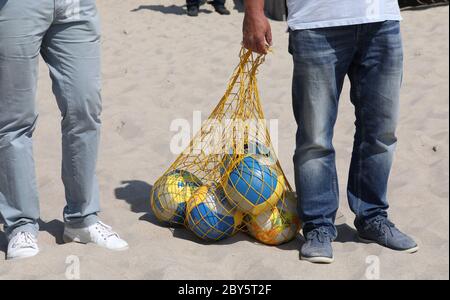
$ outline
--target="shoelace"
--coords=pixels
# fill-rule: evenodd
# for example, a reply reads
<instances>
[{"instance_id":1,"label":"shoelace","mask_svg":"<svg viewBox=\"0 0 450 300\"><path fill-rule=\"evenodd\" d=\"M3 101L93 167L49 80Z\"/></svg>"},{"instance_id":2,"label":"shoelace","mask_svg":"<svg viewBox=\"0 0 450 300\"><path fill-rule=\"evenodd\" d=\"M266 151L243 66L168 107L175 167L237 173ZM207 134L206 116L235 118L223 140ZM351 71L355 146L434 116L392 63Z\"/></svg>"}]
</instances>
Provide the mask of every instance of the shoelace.
<instances>
[{"instance_id":1,"label":"shoelace","mask_svg":"<svg viewBox=\"0 0 450 300\"><path fill-rule=\"evenodd\" d=\"M14 241L11 247L14 248L20 247L21 248L35 248L36 246L35 238L34 237L31 233L27 232L20 232L17 234L17 238Z\"/></svg>"},{"instance_id":2,"label":"shoelace","mask_svg":"<svg viewBox=\"0 0 450 300\"><path fill-rule=\"evenodd\" d=\"M119 238L118 234L111 229L113 228L109 226L100 221L98 221L95 225L95 227L100 234L105 240L110 237L113 236L117 236L115 237Z\"/></svg>"},{"instance_id":3,"label":"shoelace","mask_svg":"<svg viewBox=\"0 0 450 300\"><path fill-rule=\"evenodd\" d=\"M322 243L326 241L331 241L332 239L329 233L326 229L322 228L316 228L308 233L307 235L307 239L312 240L312 239L316 239L320 241Z\"/></svg>"},{"instance_id":4,"label":"shoelace","mask_svg":"<svg viewBox=\"0 0 450 300\"><path fill-rule=\"evenodd\" d=\"M392 236L393 234L392 230L393 230L395 226L391 221L390 222L387 218L381 217L377 217L367 225L369 230L380 233L378 234L381 235L385 235L389 232Z\"/></svg>"}]
</instances>

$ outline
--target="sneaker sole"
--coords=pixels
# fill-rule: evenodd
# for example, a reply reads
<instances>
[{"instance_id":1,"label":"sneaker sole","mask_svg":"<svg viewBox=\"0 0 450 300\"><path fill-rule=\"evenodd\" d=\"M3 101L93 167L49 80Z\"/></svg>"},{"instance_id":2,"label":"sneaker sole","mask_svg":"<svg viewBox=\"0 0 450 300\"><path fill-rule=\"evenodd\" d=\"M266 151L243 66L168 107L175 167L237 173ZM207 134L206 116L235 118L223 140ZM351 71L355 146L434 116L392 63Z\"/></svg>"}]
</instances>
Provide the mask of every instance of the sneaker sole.
<instances>
[{"instance_id":1,"label":"sneaker sole","mask_svg":"<svg viewBox=\"0 0 450 300\"><path fill-rule=\"evenodd\" d=\"M92 243L92 242L81 241L79 237L72 237L64 233L63 238L64 243L71 243L73 242L81 244L85 244ZM101 247L109 250L116 251L125 251L129 249L129 246L124 247L120 248L113 249L100 246ZM93 244L95 244L94 242Z\"/></svg>"},{"instance_id":2,"label":"sneaker sole","mask_svg":"<svg viewBox=\"0 0 450 300\"><path fill-rule=\"evenodd\" d=\"M359 235L358 236L359 241L369 244L373 243L378 244L384 247L395 251L408 253L410 254L414 254L412 253L418 252L419 248L419 246L414 247L409 249L402 250L398 250L387 247L384 245L382 245L376 241L363 238Z\"/></svg>"},{"instance_id":3,"label":"sneaker sole","mask_svg":"<svg viewBox=\"0 0 450 300\"><path fill-rule=\"evenodd\" d=\"M6 260L12 261L25 259L33 257L39 254L40 251L38 250L37 252L33 251L28 251L30 252L24 251L21 255L13 257L7 255L6 258Z\"/></svg>"},{"instance_id":4,"label":"sneaker sole","mask_svg":"<svg viewBox=\"0 0 450 300\"><path fill-rule=\"evenodd\" d=\"M324 257L305 257L301 256L301 260L313 263L320 264L330 264L334 262L334 258Z\"/></svg>"}]
</instances>

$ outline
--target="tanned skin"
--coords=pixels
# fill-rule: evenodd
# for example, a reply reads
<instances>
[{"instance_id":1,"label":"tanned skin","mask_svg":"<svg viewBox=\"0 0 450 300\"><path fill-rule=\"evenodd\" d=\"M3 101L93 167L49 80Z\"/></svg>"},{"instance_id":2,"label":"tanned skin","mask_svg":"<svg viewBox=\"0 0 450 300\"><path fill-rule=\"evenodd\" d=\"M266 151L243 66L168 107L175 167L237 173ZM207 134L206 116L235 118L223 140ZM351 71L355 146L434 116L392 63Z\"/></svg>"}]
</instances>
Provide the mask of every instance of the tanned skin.
<instances>
[{"instance_id":1,"label":"tanned skin","mask_svg":"<svg viewBox=\"0 0 450 300\"><path fill-rule=\"evenodd\" d=\"M268 47L272 45L272 37L271 28L268 20L264 12L264 0L244 0L245 10L245 14L243 24L243 46L248 49L261 54L267 54Z\"/></svg>"}]
</instances>

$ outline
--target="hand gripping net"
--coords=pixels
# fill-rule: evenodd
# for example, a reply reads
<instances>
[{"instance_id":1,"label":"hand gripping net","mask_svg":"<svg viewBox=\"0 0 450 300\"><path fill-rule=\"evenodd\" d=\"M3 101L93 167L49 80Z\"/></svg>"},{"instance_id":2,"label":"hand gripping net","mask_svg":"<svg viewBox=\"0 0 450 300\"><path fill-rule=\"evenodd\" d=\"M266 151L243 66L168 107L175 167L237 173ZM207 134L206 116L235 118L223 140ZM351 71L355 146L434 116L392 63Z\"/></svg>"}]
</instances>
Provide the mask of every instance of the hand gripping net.
<instances>
[{"instance_id":1,"label":"hand gripping net","mask_svg":"<svg viewBox=\"0 0 450 300\"><path fill-rule=\"evenodd\" d=\"M296 197L291 188L280 165L272 145L260 101L256 76L258 67L264 62L265 56L255 54L243 48L240 53L240 62L234 72L223 97L187 147L164 174L154 184L151 197L151 207L157 218L172 225L184 225L202 239L212 241L221 240L243 230L261 242L272 245L277 245L293 239L300 229L300 221L296 212Z\"/></svg>"}]
</instances>

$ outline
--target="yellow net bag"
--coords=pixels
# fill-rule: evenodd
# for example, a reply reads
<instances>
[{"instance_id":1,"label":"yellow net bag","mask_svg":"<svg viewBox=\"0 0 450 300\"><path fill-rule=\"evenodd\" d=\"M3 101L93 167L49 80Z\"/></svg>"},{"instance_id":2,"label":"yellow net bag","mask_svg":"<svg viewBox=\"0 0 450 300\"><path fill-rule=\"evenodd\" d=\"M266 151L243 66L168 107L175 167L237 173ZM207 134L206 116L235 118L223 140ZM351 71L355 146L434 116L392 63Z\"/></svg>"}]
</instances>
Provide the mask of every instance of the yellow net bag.
<instances>
[{"instance_id":1,"label":"yellow net bag","mask_svg":"<svg viewBox=\"0 0 450 300\"><path fill-rule=\"evenodd\" d=\"M300 230L300 221L296 212L297 199L290 186L280 165L272 145L260 101L256 76L258 67L264 62L265 56L255 54L243 48L240 53L240 62L234 72L224 95L209 117L202 125L200 130L167 171L154 184L151 197L151 207L157 218L172 225L184 225L202 239L212 241L217 241L231 236L240 230L244 230L262 243L276 245L292 240Z\"/></svg>"}]
</instances>

